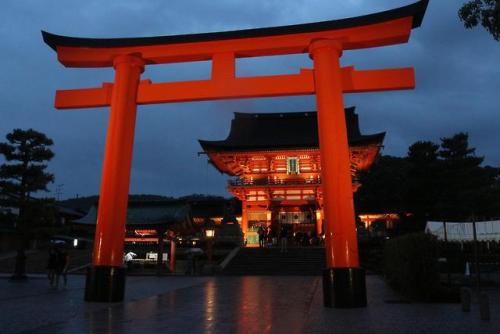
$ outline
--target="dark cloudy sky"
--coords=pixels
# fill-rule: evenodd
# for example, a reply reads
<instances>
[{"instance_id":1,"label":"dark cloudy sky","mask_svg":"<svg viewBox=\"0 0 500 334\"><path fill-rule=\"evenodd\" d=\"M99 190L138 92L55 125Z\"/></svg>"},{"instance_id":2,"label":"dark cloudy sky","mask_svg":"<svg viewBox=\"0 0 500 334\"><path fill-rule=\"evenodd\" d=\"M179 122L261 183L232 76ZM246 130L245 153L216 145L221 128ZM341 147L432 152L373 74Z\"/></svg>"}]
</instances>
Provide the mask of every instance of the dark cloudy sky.
<instances>
[{"instance_id":1,"label":"dark cloudy sky","mask_svg":"<svg viewBox=\"0 0 500 334\"><path fill-rule=\"evenodd\" d=\"M50 169L57 177L52 189L61 184L64 198L98 193L108 115L106 108L56 111L53 107L55 89L99 86L104 81L112 81L113 71L108 69L66 69L57 62L55 53L41 41L40 29L63 35L87 37L126 37L183 34L294 24L356 16L389 9L409 4L412 0L296 0L232 0L216 1L58 0L2 0L0 14L1 65L0 88L0 139L14 128L34 128L54 139L56 156L50 163ZM457 17L457 11L464 0L431 0L421 28L413 31L409 44L344 53L342 65L354 65L360 69L414 66L416 70L417 88L412 91L346 95L346 105L355 105L360 116L362 132L368 133L387 131L384 154L404 155L410 143L422 139L435 141L460 131L467 131L478 155L486 157L485 163L500 167L500 132L500 108L498 103L500 91L500 43L494 41L483 29L465 30ZM226 138L233 112L279 112L313 110L315 106L314 97L284 97L278 98L175 104L139 107L130 193L149 193L178 196L193 193L209 193L229 196L225 189L226 179L207 163L205 156L198 157L199 147L197 139L217 140ZM306 55L237 61L237 72L242 75L288 73L296 73L300 67L311 67L311 62ZM149 66L142 76L157 82L209 78L209 63L188 64Z\"/></svg>"}]
</instances>

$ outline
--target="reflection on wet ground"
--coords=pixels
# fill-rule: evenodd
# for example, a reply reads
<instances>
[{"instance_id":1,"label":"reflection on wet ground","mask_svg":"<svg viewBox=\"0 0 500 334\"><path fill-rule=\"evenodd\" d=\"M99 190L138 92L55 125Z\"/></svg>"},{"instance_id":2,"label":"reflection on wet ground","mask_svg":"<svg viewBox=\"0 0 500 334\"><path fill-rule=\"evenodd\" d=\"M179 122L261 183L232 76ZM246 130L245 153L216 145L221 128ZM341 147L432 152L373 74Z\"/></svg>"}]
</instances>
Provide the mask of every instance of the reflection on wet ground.
<instances>
[{"instance_id":1,"label":"reflection on wet ground","mask_svg":"<svg viewBox=\"0 0 500 334\"><path fill-rule=\"evenodd\" d=\"M213 278L202 284L192 286L137 301L110 307L105 310L90 312L86 316L70 322L44 328L44 332L73 332L77 329L83 332L97 333L150 332L159 330L169 333L269 333L284 330L288 333L303 333L306 320L306 311L311 303L319 283L319 278L275 277L242 277L240 278Z\"/></svg>"},{"instance_id":2,"label":"reflection on wet ground","mask_svg":"<svg viewBox=\"0 0 500 334\"><path fill-rule=\"evenodd\" d=\"M12 290L18 289L19 299L13 299L15 292L0 292L1 318L2 332L71 333L143 333L152 332L189 334L194 333L393 333L451 332L456 333L498 333L500 322L500 291L489 291L492 304L492 322L480 322L477 306L469 313L462 313L458 304L396 304L383 301L399 299L385 284L380 277L367 276L368 308L344 310L322 308L321 277L263 277L172 277L160 278L150 277L130 279L127 288L127 302L112 304L83 303L81 299L83 291L83 280L73 283L81 286L47 295L33 288L34 282L22 289L19 285ZM7 280L0 280L0 287L8 286Z\"/></svg>"}]
</instances>

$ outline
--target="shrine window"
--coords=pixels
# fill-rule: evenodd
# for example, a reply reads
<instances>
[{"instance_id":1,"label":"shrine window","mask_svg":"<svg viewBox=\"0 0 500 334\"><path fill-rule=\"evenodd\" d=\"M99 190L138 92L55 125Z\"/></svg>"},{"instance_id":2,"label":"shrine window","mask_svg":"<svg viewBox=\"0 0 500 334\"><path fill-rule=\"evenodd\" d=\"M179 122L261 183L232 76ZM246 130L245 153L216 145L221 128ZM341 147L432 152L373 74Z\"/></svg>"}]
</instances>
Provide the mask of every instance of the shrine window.
<instances>
[{"instance_id":1,"label":"shrine window","mask_svg":"<svg viewBox=\"0 0 500 334\"><path fill-rule=\"evenodd\" d=\"M287 174L299 174L299 162L297 157L288 157L287 160Z\"/></svg>"}]
</instances>

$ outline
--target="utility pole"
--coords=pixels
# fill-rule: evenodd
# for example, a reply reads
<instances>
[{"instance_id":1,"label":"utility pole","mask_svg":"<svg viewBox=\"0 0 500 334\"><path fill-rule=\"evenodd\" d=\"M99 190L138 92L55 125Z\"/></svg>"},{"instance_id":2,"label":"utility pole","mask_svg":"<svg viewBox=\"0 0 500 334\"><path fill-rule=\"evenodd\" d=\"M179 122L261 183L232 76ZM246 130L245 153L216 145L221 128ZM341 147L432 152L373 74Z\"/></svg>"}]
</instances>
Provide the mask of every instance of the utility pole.
<instances>
[{"instance_id":1,"label":"utility pole","mask_svg":"<svg viewBox=\"0 0 500 334\"><path fill-rule=\"evenodd\" d=\"M56 187L55 194L56 196L56 200L59 201L60 201L63 193L63 188L64 184L58 184Z\"/></svg>"}]
</instances>

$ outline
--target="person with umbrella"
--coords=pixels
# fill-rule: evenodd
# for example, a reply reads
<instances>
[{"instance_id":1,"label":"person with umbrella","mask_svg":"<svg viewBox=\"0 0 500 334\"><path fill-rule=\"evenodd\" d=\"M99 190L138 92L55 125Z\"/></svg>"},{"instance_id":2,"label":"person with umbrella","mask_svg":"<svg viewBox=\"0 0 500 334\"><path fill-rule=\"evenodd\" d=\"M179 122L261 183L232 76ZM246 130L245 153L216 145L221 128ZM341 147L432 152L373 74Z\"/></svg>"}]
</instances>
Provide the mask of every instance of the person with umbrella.
<instances>
[{"instance_id":1,"label":"person with umbrella","mask_svg":"<svg viewBox=\"0 0 500 334\"><path fill-rule=\"evenodd\" d=\"M58 288L59 284L60 277L62 276L64 281L64 287L67 288L67 272L69 264L69 256L64 246L66 244L57 244L55 249L56 253L55 262L55 287Z\"/></svg>"},{"instance_id":2,"label":"person with umbrella","mask_svg":"<svg viewBox=\"0 0 500 334\"><path fill-rule=\"evenodd\" d=\"M187 251L187 263L185 275L194 275L196 272L196 257L204 253L202 249L197 247L192 247L194 248L188 248Z\"/></svg>"},{"instance_id":3,"label":"person with umbrella","mask_svg":"<svg viewBox=\"0 0 500 334\"><path fill-rule=\"evenodd\" d=\"M57 259L57 253L55 248L52 244L49 249L48 259L48 263L47 266L49 283L50 287L53 287L55 282L56 271Z\"/></svg>"},{"instance_id":4,"label":"person with umbrella","mask_svg":"<svg viewBox=\"0 0 500 334\"><path fill-rule=\"evenodd\" d=\"M138 255L132 252L127 252L124 257L124 261L126 265L128 270L130 271L132 268L132 261L135 256L137 256Z\"/></svg>"}]
</instances>

